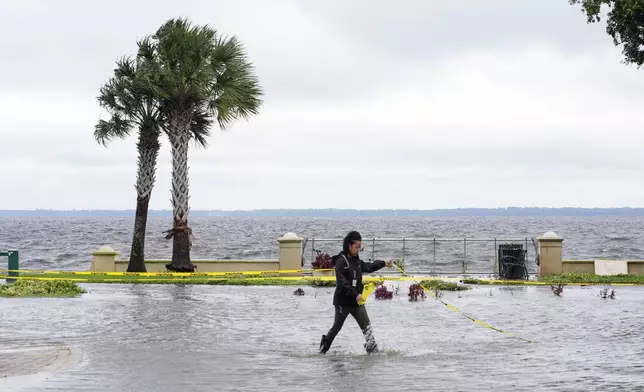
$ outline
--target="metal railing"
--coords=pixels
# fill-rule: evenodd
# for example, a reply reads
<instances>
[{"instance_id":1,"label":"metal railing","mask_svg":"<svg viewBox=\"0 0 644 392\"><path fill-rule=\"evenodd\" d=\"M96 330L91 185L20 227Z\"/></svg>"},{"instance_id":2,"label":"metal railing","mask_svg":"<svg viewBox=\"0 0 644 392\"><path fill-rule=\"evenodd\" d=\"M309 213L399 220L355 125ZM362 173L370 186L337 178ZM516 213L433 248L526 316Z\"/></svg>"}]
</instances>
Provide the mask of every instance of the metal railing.
<instances>
[{"instance_id":1,"label":"metal railing","mask_svg":"<svg viewBox=\"0 0 644 392\"><path fill-rule=\"evenodd\" d=\"M379 254L383 258L395 257L401 259L409 271L420 273L443 274L498 274L498 249L500 244L522 244L526 252L526 262L529 272L534 273L536 268L534 261L536 254L535 239L528 237L518 238L378 238L362 238L363 254L368 254L370 260L375 260ZM331 254L337 253L342 247L342 239L320 238L307 238L303 243L303 251L304 263L309 265L315 259L317 250ZM455 270L454 266L460 266L460 271Z\"/></svg>"}]
</instances>

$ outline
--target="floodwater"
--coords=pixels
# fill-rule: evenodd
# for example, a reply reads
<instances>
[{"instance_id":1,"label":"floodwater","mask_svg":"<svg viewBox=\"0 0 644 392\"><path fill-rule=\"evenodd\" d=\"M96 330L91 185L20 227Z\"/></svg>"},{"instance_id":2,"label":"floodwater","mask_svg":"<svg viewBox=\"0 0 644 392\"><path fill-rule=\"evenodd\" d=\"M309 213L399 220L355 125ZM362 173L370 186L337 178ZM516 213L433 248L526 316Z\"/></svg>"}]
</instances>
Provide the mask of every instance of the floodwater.
<instances>
[{"instance_id":1,"label":"floodwater","mask_svg":"<svg viewBox=\"0 0 644 392\"><path fill-rule=\"evenodd\" d=\"M617 296L614 300L598 298L600 287L566 287L561 298L553 295L548 287L480 287L464 293L445 293L442 299L466 313L519 336L536 341L532 344L508 337L475 324L431 298L415 303L407 301L405 286L392 301L378 301L370 297L367 306L382 353L369 356L364 353L363 339L355 322L350 317L327 356L316 354L319 340L332 324L332 289L304 287L306 296L292 296L295 287L247 287L113 284L84 286L91 292L73 299L0 299L0 345L63 343L82 350L82 360L55 376L36 381L15 390L20 391L428 391L625 391L644 390L644 345L642 325L644 318L644 287L616 287Z\"/></svg>"}]
</instances>

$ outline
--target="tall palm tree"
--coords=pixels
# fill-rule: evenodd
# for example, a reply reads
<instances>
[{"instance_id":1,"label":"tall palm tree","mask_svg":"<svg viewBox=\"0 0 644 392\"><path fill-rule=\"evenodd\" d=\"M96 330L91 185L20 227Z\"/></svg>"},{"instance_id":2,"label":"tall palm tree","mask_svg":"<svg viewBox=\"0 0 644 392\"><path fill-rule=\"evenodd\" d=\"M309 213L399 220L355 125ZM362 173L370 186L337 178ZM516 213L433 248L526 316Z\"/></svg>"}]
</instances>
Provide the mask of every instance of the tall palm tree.
<instances>
[{"instance_id":1,"label":"tall palm tree","mask_svg":"<svg viewBox=\"0 0 644 392\"><path fill-rule=\"evenodd\" d=\"M95 127L94 136L99 143L105 146L112 140L129 136L136 127L138 131L137 149L138 153L136 186L137 200L131 252L127 272L146 272L144 252L149 203L155 182L157 161L160 148L160 137L166 127L159 106L159 102L150 84L158 75L154 74L153 60L154 52L150 50L149 39L138 41L139 50L135 59L127 57L118 60L114 75L100 90L98 100L101 106L107 110L110 115L109 120L100 120ZM190 126L190 133L197 146L203 147L207 145L208 128L213 122L208 116L194 116Z\"/></svg>"},{"instance_id":2,"label":"tall palm tree","mask_svg":"<svg viewBox=\"0 0 644 392\"><path fill-rule=\"evenodd\" d=\"M109 120L100 120L95 127L94 136L99 143L106 146L109 141L116 138L124 138L130 135L135 126L138 130L138 140L137 144L138 156L137 177L136 182L137 204L130 257L127 272L146 272L144 257L145 238L149 203L155 180L156 165L160 147L159 139L161 131L159 107L153 93L144 82L145 62L149 60L140 55L136 59L126 58L118 60L114 75L100 90L98 100L101 106L107 110L110 115Z\"/></svg>"},{"instance_id":3,"label":"tall palm tree","mask_svg":"<svg viewBox=\"0 0 644 392\"><path fill-rule=\"evenodd\" d=\"M221 129L225 129L238 119L247 119L257 114L261 105L262 90L255 75L253 66L247 59L243 45L236 37L225 37L209 26L193 26L187 19L171 19L159 28L143 48L144 52L153 51L156 66L154 78L149 81L159 101L171 147L172 159L172 185L173 227L166 238L173 238L172 263L166 267L171 271L192 272L195 268L190 259L191 230L188 224L189 204L188 156L189 142L192 136L190 129L192 124L210 119L217 121Z\"/></svg>"}]
</instances>

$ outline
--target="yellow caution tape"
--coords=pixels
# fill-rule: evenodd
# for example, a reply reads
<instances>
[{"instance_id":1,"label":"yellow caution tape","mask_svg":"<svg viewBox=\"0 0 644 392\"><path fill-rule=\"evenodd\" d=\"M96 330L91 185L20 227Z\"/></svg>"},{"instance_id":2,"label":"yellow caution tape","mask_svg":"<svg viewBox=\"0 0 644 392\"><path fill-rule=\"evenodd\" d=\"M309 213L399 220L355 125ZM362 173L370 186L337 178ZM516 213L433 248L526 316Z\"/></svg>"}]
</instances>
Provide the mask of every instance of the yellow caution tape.
<instances>
[{"instance_id":1,"label":"yellow caution tape","mask_svg":"<svg viewBox=\"0 0 644 392\"><path fill-rule=\"evenodd\" d=\"M156 282L173 283L171 282L182 283L220 281L229 281L230 279L223 277L205 277L204 279L194 280L190 280L173 277L167 279L155 278L146 278L124 279L118 277L101 279L89 279L91 278L61 276L57 277L45 277L34 275L22 275L18 276L0 275L0 279L14 279L60 281L71 281L85 283L116 283L133 284L141 282ZM311 278L299 277L277 277L273 278L269 277L261 277L253 278L249 277L240 280L256 281L259 280L306 280Z\"/></svg>"},{"instance_id":2,"label":"yellow caution tape","mask_svg":"<svg viewBox=\"0 0 644 392\"><path fill-rule=\"evenodd\" d=\"M265 276L268 275L277 275L264 271L221 272L205 273L134 273L112 272L68 271L23 270L4 270L0 269L0 273L4 273L7 277L11 272L15 274L10 278L21 276L35 278L41 275L58 275L51 277L45 277L49 280L74 280L78 281L78 279L69 279L66 277L78 277L88 282L97 281L129 282L162 280L164 281L185 281L192 278L196 281L207 280L225 280L229 279L252 280L312 280L335 281L335 276L319 275L305 275L287 277L283 276ZM402 280L408 280L408 278L394 277L367 277L363 280L377 282L387 280L393 281ZM282 273L291 273L299 270L281 270ZM156 277L156 279L142 279L139 277Z\"/></svg>"},{"instance_id":3,"label":"yellow caution tape","mask_svg":"<svg viewBox=\"0 0 644 392\"><path fill-rule=\"evenodd\" d=\"M494 285L517 286L555 286L558 284L554 282L540 281L525 281L503 280L485 280L483 285ZM563 284L566 286L595 286L599 285L612 286L640 286L644 285L643 283L612 283L590 282L567 282Z\"/></svg>"},{"instance_id":4,"label":"yellow caution tape","mask_svg":"<svg viewBox=\"0 0 644 392\"><path fill-rule=\"evenodd\" d=\"M148 272L144 273L128 272L105 272L83 271L49 270L18 270L0 269L0 273L52 275L105 276L124 277L122 276L151 277L178 277L182 278L195 277L240 277L240 275L254 276L289 274L311 272L322 272L335 271L332 269L305 269L283 270L247 271L227 272L198 272L192 273L170 272ZM460 281L463 278L442 278L418 276L414 277L406 273L396 265L404 277L378 276L365 277L364 281L373 281L422 280ZM513 281L493 279L491 280L482 280L480 284L489 285L532 286L547 286L555 284L551 282L535 281ZM580 282L576 283L566 283L566 285L573 286L603 285L622 286L638 286L643 284L637 283L597 283ZM306 275L308 276L296 277L294 279L311 278L325 280L335 280L334 275ZM269 276L265 278L275 279L280 278L280 276ZM136 279L138 281L144 280Z\"/></svg>"},{"instance_id":5,"label":"yellow caution tape","mask_svg":"<svg viewBox=\"0 0 644 392\"><path fill-rule=\"evenodd\" d=\"M358 305L363 306L366 302L367 298L373 293L376 287L376 284L370 282L370 283L365 284L363 287L362 296L363 300L362 301L358 301Z\"/></svg>"},{"instance_id":6,"label":"yellow caution tape","mask_svg":"<svg viewBox=\"0 0 644 392\"><path fill-rule=\"evenodd\" d=\"M231 279L225 276L204 276L199 279L189 279L193 277L178 277L170 276L163 278L159 277L155 278L143 277L138 277L131 279L125 279L122 277L111 277L107 276L102 279L85 277L65 276L47 277L26 274L13 276L6 274L0 274L0 279L16 279L39 280L56 280L71 281L87 283L119 283L156 282L162 282L166 283L170 282L189 283L194 282L227 281L231 280L238 281L260 281L264 280L277 281L315 281L319 280L326 281L335 281L335 277L331 277L323 276L319 277L313 276L277 277L245 277L237 279ZM376 277L366 277L363 281L379 282L383 280ZM393 278L390 280L410 280L407 278Z\"/></svg>"},{"instance_id":7,"label":"yellow caution tape","mask_svg":"<svg viewBox=\"0 0 644 392\"><path fill-rule=\"evenodd\" d=\"M64 277L55 277L25 276L18 276L0 275L0 279L19 279L32 280L55 281L72 281L82 283L114 283L135 284L141 282L188 283L192 282L229 281L227 278L210 278L194 281L184 279L174 278L167 279L151 278L124 279L118 278L110 278L98 280L86 278ZM262 277L260 278L245 278L241 280L307 280L304 278L300 278L296 277L292 278L270 278Z\"/></svg>"},{"instance_id":8,"label":"yellow caution tape","mask_svg":"<svg viewBox=\"0 0 644 392\"><path fill-rule=\"evenodd\" d=\"M83 282L88 282L89 280L88 279L80 278L54 278L46 277L24 276L16 276L4 275L0 275L0 279L16 279L37 280L59 280Z\"/></svg>"},{"instance_id":9,"label":"yellow caution tape","mask_svg":"<svg viewBox=\"0 0 644 392\"><path fill-rule=\"evenodd\" d=\"M429 294L449 309L467 318L477 324L487 328L498 332L510 337L530 343L534 343L536 342L517 336L511 334L475 318L464 313L455 307L447 303L438 297L430 290L416 282L421 287ZM399 271L405 276L409 276L398 266L394 264Z\"/></svg>"},{"instance_id":10,"label":"yellow caution tape","mask_svg":"<svg viewBox=\"0 0 644 392\"><path fill-rule=\"evenodd\" d=\"M0 269L0 272L9 272L37 274L53 274L76 275L91 275L114 276L180 276L184 277L197 276L223 276L246 275L260 275L275 274L296 273L317 271L321 272L334 271L333 269L315 269L277 270L255 271L223 272L205 272L201 273L197 272L193 273L169 272L147 272L143 273L133 272L105 272L83 271L48 270L14 270Z\"/></svg>"}]
</instances>

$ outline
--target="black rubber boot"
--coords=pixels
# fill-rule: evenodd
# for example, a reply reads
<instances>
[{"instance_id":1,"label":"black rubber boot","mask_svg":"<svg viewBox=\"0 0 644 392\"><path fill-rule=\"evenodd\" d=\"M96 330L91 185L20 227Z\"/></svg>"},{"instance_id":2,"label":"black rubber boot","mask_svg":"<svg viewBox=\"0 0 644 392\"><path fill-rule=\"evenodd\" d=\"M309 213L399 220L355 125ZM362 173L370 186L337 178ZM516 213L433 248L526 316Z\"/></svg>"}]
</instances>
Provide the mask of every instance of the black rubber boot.
<instances>
[{"instance_id":1,"label":"black rubber boot","mask_svg":"<svg viewBox=\"0 0 644 392\"><path fill-rule=\"evenodd\" d=\"M321 354L324 354L330 349L331 345L332 342L327 339L326 335L323 335L320 344L320 346L319 350Z\"/></svg>"},{"instance_id":2,"label":"black rubber boot","mask_svg":"<svg viewBox=\"0 0 644 392\"><path fill-rule=\"evenodd\" d=\"M371 345L370 345L367 343L364 344L364 346L368 354L376 353L380 352L379 351L377 344L376 345L375 342Z\"/></svg>"}]
</instances>

